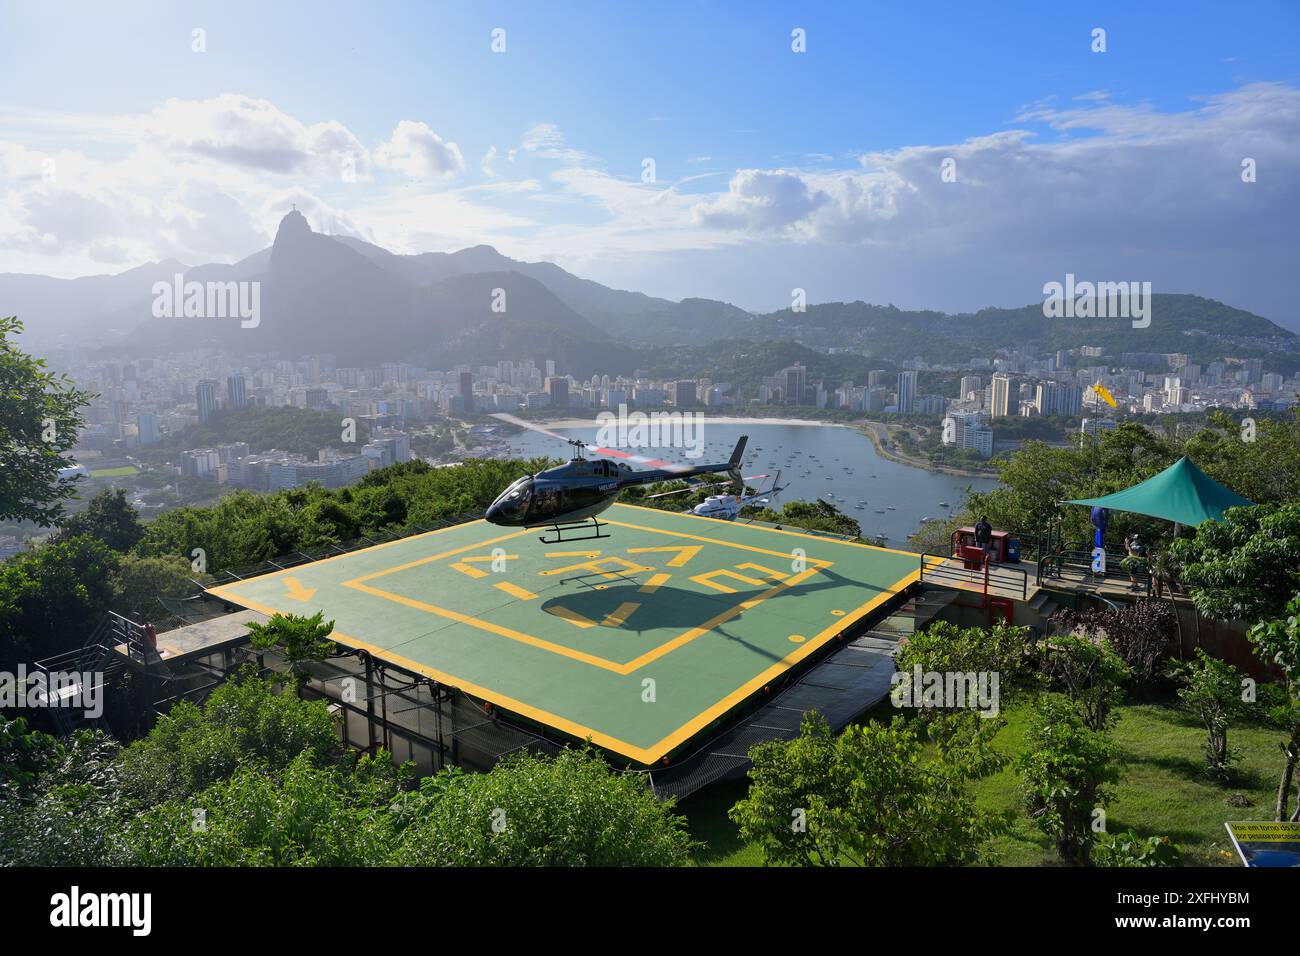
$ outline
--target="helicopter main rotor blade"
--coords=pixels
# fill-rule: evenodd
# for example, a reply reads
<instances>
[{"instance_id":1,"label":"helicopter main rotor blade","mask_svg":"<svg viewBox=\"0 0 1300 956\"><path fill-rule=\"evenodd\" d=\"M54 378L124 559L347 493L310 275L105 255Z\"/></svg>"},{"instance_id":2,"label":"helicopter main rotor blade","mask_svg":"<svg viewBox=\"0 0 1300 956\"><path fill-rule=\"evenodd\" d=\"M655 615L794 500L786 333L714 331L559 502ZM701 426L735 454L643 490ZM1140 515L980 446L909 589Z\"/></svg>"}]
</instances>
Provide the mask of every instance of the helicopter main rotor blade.
<instances>
[{"instance_id":1,"label":"helicopter main rotor blade","mask_svg":"<svg viewBox=\"0 0 1300 956\"><path fill-rule=\"evenodd\" d=\"M494 413L490 416L516 426L534 431L565 443L584 445L580 440L568 437L545 428L535 423L517 417L507 413Z\"/></svg>"},{"instance_id":2,"label":"helicopter main rotor blade","mask_svg":"<svg viewBox=\"0 0 1300 956\"><path fill-rule=\"evenodd\" d=\"M674 495L694 491L695 489L694 485L691 487L678 489L645 496L645 500L655 499Z\"/></svg>"},{"instance_id":3,"label":"helicopter main rotor blade","mask_svg":"<svg viewBox=\"0 0 1300 956\"><path fill-rule=\"evenodd\" d=\"M675 464L662 460L633 454L616 449L599 446L589 445L578 439L568 437L507 413L493 413L492 417L515 426L531 430L563 442L581 447L588 452L649 466L672 473L691 471L690 466Z\"/></svg>"}]
</instances>

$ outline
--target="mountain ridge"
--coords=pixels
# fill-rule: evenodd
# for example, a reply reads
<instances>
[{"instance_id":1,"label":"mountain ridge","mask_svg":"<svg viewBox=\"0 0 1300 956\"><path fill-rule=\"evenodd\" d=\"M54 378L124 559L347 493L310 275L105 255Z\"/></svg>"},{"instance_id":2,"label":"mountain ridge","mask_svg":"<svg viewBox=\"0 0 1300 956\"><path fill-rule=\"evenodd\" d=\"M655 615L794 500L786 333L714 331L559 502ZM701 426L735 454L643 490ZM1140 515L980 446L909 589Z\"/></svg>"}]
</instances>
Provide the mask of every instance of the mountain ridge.
<instances>
[{"instance_id":1,"label":"mountain ridge","mask_svg":"<svg viewBox=\"0 0 1300 956\"><path fill-rule=\"evenodd\" d=\"M1041 302L1013 308L989 307L962 313L904 309L860 301L812 304L801 312L752 313L723 301L691 296L677 302L608 286L573 275L550 261L521 262L482 244L448 253L397 254L362 239L316 233L296 208L283 218L272 245L232 264L209 263L189 268L175 259L146 264L122 273L65 280L26 274L0 274L0 312L23 318L33 338L95 337L138 351L217 347L239 352L333 352L356 362L419 358L444 367L463 362L490 362L499 357L557 358L573 369L630 370L657 350L721 340L791 341L826 350L851 349L886 363L921 357L932 363L958 363L1006 349L1049 351L1093 344L1109 354L1186 352L1190 355L1288 356L1280 364L1290 366L1300 337L1270 320L1204 297L1181 293L1157 293L1152 300L1155 319L1150 328L1134 329L1125 319L1045 319ZM151 287L179 273L189 282L259 281L262 311L257 328L242 328L237 320L154 318Z\"/></svg>"}]
</instances>

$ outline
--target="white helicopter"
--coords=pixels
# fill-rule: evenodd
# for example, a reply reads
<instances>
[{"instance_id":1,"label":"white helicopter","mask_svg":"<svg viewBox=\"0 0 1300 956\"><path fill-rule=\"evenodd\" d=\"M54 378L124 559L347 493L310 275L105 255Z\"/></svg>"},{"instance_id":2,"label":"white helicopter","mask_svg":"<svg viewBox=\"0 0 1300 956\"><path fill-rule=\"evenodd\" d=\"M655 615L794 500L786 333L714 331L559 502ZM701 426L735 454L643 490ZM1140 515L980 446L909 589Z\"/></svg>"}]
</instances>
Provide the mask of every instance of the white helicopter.
<instances>
[{"instance_id":1,"label":"white helicopter","mask_svg":"<svg viewBox=\"0 0 1300 956\"><path fill-rule=\"evenodd\" d=\"M750 495L740 494L720 494L707 496L703 502L695 506L691 511L693 515L723 520L735 520L743 508L749 505L767 505L784 487L779 485L780 471L778 471L769 490ZM647 496L647 500L678 494L695 490L698 485L691 486ZM742 480L746 482L770 477L765 474L746 477Z\"/></svg>"}]
</instances>

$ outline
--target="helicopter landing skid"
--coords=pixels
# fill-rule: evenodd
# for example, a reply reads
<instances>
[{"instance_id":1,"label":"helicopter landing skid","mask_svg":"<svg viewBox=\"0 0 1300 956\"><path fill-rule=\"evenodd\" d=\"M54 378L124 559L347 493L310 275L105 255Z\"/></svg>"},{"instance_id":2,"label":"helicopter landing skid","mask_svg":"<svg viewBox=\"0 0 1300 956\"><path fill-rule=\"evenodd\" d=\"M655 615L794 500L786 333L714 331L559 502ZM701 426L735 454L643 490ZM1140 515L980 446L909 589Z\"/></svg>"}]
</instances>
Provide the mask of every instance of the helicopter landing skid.
<instances>
[{"instance_id":1,"label":"helicopter landing skid","mask_svg":"<svg viewBox=\"0 0 1300 956\"><path fill-rule=\"evenodd\" d=\"M593 518L581 522L566 524L558 524L554 525L538 538L543 544L555 544L567 542L606 538L610 535L602 532L606 525ZM578 532L592 532L584 535Z\"/></svg>"}]
</instances>

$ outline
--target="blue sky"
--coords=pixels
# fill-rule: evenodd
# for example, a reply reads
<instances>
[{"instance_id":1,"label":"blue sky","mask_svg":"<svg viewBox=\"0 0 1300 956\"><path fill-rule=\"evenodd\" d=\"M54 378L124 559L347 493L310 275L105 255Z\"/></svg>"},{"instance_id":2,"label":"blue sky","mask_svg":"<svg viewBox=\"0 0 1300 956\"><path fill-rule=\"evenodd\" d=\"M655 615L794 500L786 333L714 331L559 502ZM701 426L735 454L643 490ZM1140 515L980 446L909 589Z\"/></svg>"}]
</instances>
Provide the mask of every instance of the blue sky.
<instances>
[{"instance_id":1,"label":"blue sky","mask_svg":"<svg viewBox=\"0 0 1300 956\"><path fill-rule=\"evenodd\" d=\"M592 279L672 297L710 295L753 308L782 308L799 285L813 302L845 298L957 310L1035 301L1044 282L1076 274L1152 280L1157 290L1199 292L1300 327L1288 303L1300 167L1300 3L1170 4L962 4L527 3L489 4L4 4L0 46L0 270L69 275L114 271L170 254L188 262L237 259L267 244L286 202L297 201L318 229L354 233L403 253L489 243L518 258L548 258ZM1258 182L1241 184L1238 167L1245 156L1259 163ZM954 158L958 181L936 186L942 159ZM792 53L790 31L807 30L807 53ZM1106 29L1106 52L1090 51L1093 28ZM491 30L506 30L506 52L491 52ZM205 30L206 53L192 51L192 29ZM655 181L642 181L644 159L655 160Z\"/></svg>"}]
</instances>

